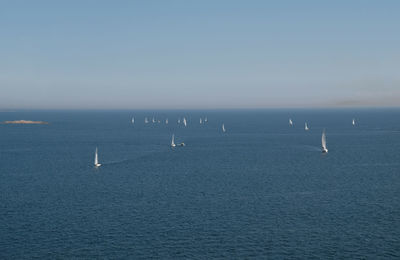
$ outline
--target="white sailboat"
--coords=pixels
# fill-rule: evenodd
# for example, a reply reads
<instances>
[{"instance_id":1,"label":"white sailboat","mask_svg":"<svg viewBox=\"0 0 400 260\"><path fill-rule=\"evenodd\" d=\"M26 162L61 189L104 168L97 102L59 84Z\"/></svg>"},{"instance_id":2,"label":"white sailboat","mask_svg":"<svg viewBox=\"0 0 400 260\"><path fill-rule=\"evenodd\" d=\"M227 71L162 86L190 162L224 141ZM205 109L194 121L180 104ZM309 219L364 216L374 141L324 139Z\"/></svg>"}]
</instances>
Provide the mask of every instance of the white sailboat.
<instances>
[{"instance_id":1,"label":"white sailboat","mask_svg":"<svg viewBox=\"0 0 400 260\"><path fill-rule=\"evenodd\" d=\"M181 142L183 143L175 144L174 139L174 135L173 133L171 143L171 147L181 146L185 146L185 143Z\"/></svg>"},{"instance_id":2,"label":"white sailboat","mask_svg":"<svg viewBox=\"0 0 400 260\"><path fill-rule=\"evenodd\" d=\"M322 153L327 153L328 151L326 144L326 137L325 130L324 128L322 135L321 141L322 145Z\"/></svg>"},{"instance_id":3,"label":"white sailboat","mask_svg":"<svg viewBox=\"0 0 400 260\"><path fill-rule=\"evenodd\" d=\"M168 118L166 118L165 123L166 124L168 124Z\"/></svg>"},{"instance_id":4,"label":"white sailboat","mask_svg":"<svg viewBox=\"0 0 400 260\"><path fill-rule=\"evenodd\" d=\"M208 122L208 118L206 117L205 116L204 122L207 123Z\"/></svg>"},{"instance_id":5,"label":"white sailboat","mask_svg":"<svg viewBox=\"0 0 400 260\"><path fill-rule=\"evenodd\" d=\"M147 117L146 116L144 121L146 125L148 122L149 122Z\"/></svg>"},{"instance_id":6,"label":"white sailboat","mask_svg":"<svg viewBox=\"0 0 400 260\"><path fill-rule=\"evenodd\" d=\"M101 165L98 161L98 148L96 147L95 153L94 166L96 167L100 167Z\"/></svg>"},{"instance_id":7,"label":"white sailboat","mask_svg":"<svg viewBox=\"0 0 400 260\"><path fill-rule=\"evenodd\" d=\"M199 121L200 123L201 125L202 123L202 119L201 117Z\"/></svg>"},{"instance_id":8,"label":"white sailboat","mask_svg":"<svg viewBox=\"0 0 400 260\"><path fill-rule=\"evenodd\" d=\"M180 118L179 117L177 122L178 122L179 125L181 122Z\"/></svg>"},{"instance_id":9,"label":"white sailboat","mask_svg":"<svg viewBox=\"0 0 400 260\"><path fill-rule=\"evenodd\" d=\"M183 118L183 123L186 128L187 124L186 118Z\"/></svg>"},{"instance_id":10,"label":"white sailboat","mask_svg":"<svg viewBox=\"0 0 400 260\"><path fill-rule=\"evenodd\" d=\"M222 130L225 134L226 130L224 124L222 124Z\"/></svg>"},{"instance_id":11,"label":"white sailboat","mask_svg":"<svg viewBox=\"0 0 400 260\"><path fill-rule=\"evenodd\" d=\"M308 131L309 129L308 124L307 126L307 122L305 122L305 130Z\"/></svg>"},{"instance_id":12,"label":"white sailboat","mask_svg":"<svg viewBox=\"0 0 400 260\"><path fill-rule=\"evenodd\" d=\"M352 120L352 124L354 127L356 123L354 117Z\"/></svg>"},{"instance_id":13,"label":"white sailboat","mask_svg":"<svg viewBox=\"0 0 400 260\"><path fill-rule=\"evenodd\" d=\"M289 125L292 126L293 126L293 122L289 117Z\"/></svg>"},{"instance_id":14,"label":"white sailboat","mask_svg":"<svg viewBox=\"0 0 400 260\"><path fill-rule=\"evenodd\" d=\"M156 122L154 116L152 119L152 123L155 123Z\"/></svg>"},{"instance_id":15,"label":"white sailboat","mask_svg":"<svg viewBox=\"0 0 400 260\"><path fill-rule=\"evenodd\" d=\"M174 141L174 135L173 133L171 143L171 147L176 147L176 145Z\"/></svg>"},{"instance_id":16,"label":"white sailboat","mask_svg":"<svg viewBox=\"0 0 400 260\"><path fill-rule=\"evenodd\" d=\"M132 117L131 122L133 125L135 121L134 117Z\"/></svg>"}]
</instances>

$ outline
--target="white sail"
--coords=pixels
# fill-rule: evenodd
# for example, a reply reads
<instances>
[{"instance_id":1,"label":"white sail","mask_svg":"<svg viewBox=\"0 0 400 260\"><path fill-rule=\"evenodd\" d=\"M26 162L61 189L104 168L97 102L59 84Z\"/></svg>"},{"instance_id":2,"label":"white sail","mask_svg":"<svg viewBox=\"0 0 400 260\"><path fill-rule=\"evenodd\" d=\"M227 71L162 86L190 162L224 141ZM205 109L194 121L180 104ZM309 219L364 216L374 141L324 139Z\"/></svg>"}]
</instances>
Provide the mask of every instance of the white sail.
<instances>
[{"instance_id":1,"label":"white sail","mask_svg":"<svg viewBox=\"0 0 400 260\"><path fill-rule=\"evenodd\" d=\"M156 122L154 116L152 119L152 123L155 123Z\"/></svg>"},{"instance_id":2,"label":"white sail","mask_svg":"<svg viewBox=\"0 0 400 260\"><path fill-rule=\"evenodd\" d=\"M186 118L183 118L183 123L186 128L187 124Z\"/></svg>"},{"instance_id":3,"label":"white sail","mask_svg":"<svg viewBox=\"0 0 400 260\"><path fill-rule=\"evenodd\" d=\"M174 143L174 134L172 135L171 146L174 147L177 145Z\"/></svg>"},{"instance_id":4,"label":"white sail","mask_svg":"<svg viewBox=\"0 0 400 260\"><path fill-rule=\"evenodd\" d=\"M226 132L226 130L224 124L222 124L222 131L225 132Z\"/></svg>"},{"instance_id":5,"label":"white sail","mask_svg":"<svg viewBox=\"0 0 400 260\"><path fill-rule=\"evenodd\" d=\"M293 122L289 117L289 125L292 126L293 126Z\"/></svg>"},{"instance_id":6,"label":"white sail","mask_svg":"<svg viewBox=\"0 0 400 260\"><path fill-rule=\"evenodd\" d=\"M308 131L309 129L308 124L307 126L307 122L305 122L305 130Z\"/></svg>"},{"instance_id":7,"label":"white sail","mask_svg":"<svg viewBox=\"0 0 400 260\"><path fill-rule=\"evenodd\" d=\"M322 147L322 152L324 153L328 152L328 150L326 144L326 137L325 130L324 128L322 135L321 141Z\"/></svg>"},{"instance_id":8,"label":"white sail","mask_svg":"<svg viewBox=\"0 0 400 260\"><path fill-rule=\"evenodd\" d=\"M96 146L95 156L94 163L96 166L98 163L98 150Z\"/></svg>"},{"instance_id":9,"label":"white sail","mask_svg":"<svg viewBox=\"0 0 400 260\"><path fill-rule=\"evenodd\" d=\"M131 120L132 124L134 124L135 120L133 116Z\"/></svg>"},{"instance_id":10,"label":"white sail","mask_svg":"<svg viewBox=\"0 0 400 260\"><path fill-rule=\"evenodd\" d=\"M354 117L352 120L352 125L354 126L356 123Z\"/></svg>"},{"instance_id":11,"label":"white sail","mask_svg":"<svg viewBox=\"0 0 400 260\"><path fill-rule=\"evenodd\" d=\"M145 118L145 124L149 123L148 122L148 118L146 116Z\"/></svg>"},{"instance_id":12,"label":"white sail","mask_svg":"<svg viewBox=\"0 0 400 260\"><path fill-rule=\"evenodd\" d=\"M178 122L179 125L181 122L180 118L179 117L177 122Z\"/></svg>"},{"instance_id":13,"label":"white sail","mask_svg":"<svg viewBox=\"0 0 400 260\"><path fill-rule=\"evenodd\" d=\"M201 125L202 123L202 119L201 117L199 121L200 123Z\"/></svg>"},{"instance_id":14,"label":"white sail","mask_svg":"<svg viewBox=\"0 0 400 260\"><path fill-rule=\"evenodd\" d=\"M208 118L206 116L204 120L205 123L208 122Z\"/></svg>"},{"instance_id":15,"label":"white sail","mask_svg":"<svg viewBox=\"0 0 400 260\"><path fill-rule=\"evenodd\" d=\"M166 118L165 123L168 124L168 118Z\"/></svg>"},{"instance_id":16,"label":"white sail","mask_svg":"<svg viewBox=\"0 0 400 260\"><path fill-rule=\"evenodd\" d=\"M98 149L97 146L95 152L94 165L97 167L101 166L101 164L99 164L98 159Z\"/></svg>"}]
</instances>

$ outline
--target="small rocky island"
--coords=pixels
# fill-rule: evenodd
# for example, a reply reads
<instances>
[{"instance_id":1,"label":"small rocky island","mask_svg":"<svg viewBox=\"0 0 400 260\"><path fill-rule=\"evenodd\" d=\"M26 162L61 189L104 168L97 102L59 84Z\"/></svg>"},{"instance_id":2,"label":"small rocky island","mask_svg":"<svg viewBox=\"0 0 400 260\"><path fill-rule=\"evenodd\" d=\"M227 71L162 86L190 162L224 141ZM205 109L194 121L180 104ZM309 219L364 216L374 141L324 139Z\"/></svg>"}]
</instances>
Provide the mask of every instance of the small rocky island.
<instances>
[{"instance_id":1,"label":"small rocky island","mask_svg":"<svg viewBox=\"0 0 400 260\"><path fill-rule=\"evenodd\" d=\"M38 121L22 120L16 120L14 121L6 121L2 123L7 124L48 124L48 122L42 121Z\"/></svg>"}]
</instances>

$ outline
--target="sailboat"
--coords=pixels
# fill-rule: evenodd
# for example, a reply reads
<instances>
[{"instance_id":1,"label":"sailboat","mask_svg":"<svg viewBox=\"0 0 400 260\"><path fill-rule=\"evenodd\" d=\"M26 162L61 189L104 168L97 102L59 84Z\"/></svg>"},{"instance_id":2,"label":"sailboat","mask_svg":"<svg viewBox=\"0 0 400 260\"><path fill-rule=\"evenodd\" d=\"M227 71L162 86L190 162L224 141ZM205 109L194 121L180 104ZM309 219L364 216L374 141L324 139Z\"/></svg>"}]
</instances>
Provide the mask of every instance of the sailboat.
<instances>
[{"instance_id":1,"label":"sailboat","mask_svg":"<svg viewBox=\"0 0 400 260\"><path fill-rule=\"evenodd\" d=\"M352 124L354 127L356 123L354 117L352 120Z\"/></svg>"},{"instance_id":2,"label":"sailboat","mask_svg":"<svg viewBox=\"0 0 400 260\"><path fill-rule=\"evenodd\" d=\"M135 121L134 117L132 117L131 122L133 125Z\"/></svg>"},{"instance_id":3,"label":"sailboat","mask_svg":"<svg viewBox=\"0 0 400 260\"><path fill-rule=\"evenodd\" d=\"M222 124L222 130L225 134L226 130L224 124Z\"/></svg>"},{"instance_id":4,"label":"sailboat","mask_svg":"<svg viewBox=\"0 0 400 260\"><path fill-rule=\"evenodd\" d=\"M308 131L309 129L308 124L307 126L307 122L305 122L305 130Z\"/></svg>"},{"instance_id":5,"label":"sailboat","mask_svg":"<svg viewBox=\"0 0 400 260\"><path fill-rule=\"evenodd\" d=\"M208 118L206 117L205 116L204 122L207 123L208 122Z\"/></svg>"},{"instance_id":6,"label":"sailboat","mask_svg":"<svg viewBox=\"0 0 400 260\"><path fill-rule=\"evenodd\" d=\"M180 118L179 117L177 122L178 122L179 125L181 122Z\"/></svg>"},{"instance_id":7,"label":"sailboat","mask_svg":"<svg viewBox=\"0 0 400 260\"><path fill-rule=\"evenodd\" d=\"M152 123L155 123L156 122L154 116L152 119Z\"/></svg>"},{"instance_id":8,"label":"sailboat","mask_svg":"<svg viewBox=\"0 0 400 260\"><path fill-rule=\"evenodd\" d=\"M95 153L94 166L96 167L100 167L101 165L98 161L98 148L96 147Z\"/></svg>"},{"instance_id":9,"label":"sailboat","mask_svg":"<svg viewBox=\"0 0 400 260\"><path fill-rule=\"evenodd\" d=\"M186 118L183 118L183 123L186 128L187 124Z\"/></svg>"},{"instance_id":10,"label":"sailboat","mask_svg":"<svg viewBox=\"0 0 400 260\"><path fill-rule=\"evenodd\" d=\"M146 125L148 122L149 122L147 117L146 116L144 121Z\"/></svg>"},{"instance_id":11,"label":"sailboat","mask_svg":"<svg viewBox=\"0 0 400 260\"><path fill-rule=\"evenodd\" d=\"M289 117L289 125L292 126L293 126L293 122Z\"/></svg>"},{"instance_id":12,"label":"sailboat","mask_svg":"<svg viewBox=\"0 0 400 260\"><path fill-rule=\"evenodd\" d=\"M168 124L168 118L166 118L165 123L166 124Z\"/></svg>"},{"instance_id":13,"label":"sailboat","mask_svg":"<svg viewBox=\"0 0 400 260\"><path fill-rule=\"evenodd\" d=\"M200 123L201 125L202 123L202 119L201 117L199 121Z\"/></svg>"},{"instance_id":14,"label":"sailboat","mask_svg":"<svg viewBox=\"0 0 400 260\"><path fill-rule=\"evenodd\" d=\"M174 141L174 135L173 133L171 143L171 147L176 147L176 145Z\"/></svg>"},{"instance_id":15,"label":"sailboat","mask_svg":"<svg viewBox=\"0 0 400 260\"><path fill-rule=\"evenodd\" d=\"M325 130L324 128L322 135L321 141L322 145L322 153L328 153L328 150L326 144L326 137Z\"/></svg>"},{"instance_id":16,"label":"sailboat","mask_svg":"<svg viewBox=\"0 0 400 260\"><path fill-rule=\"evenodd\" d=\"M183 142L178 144L178 145L175 144L174 139L174 135L173 133L171 143L171 147L181 146L185 146L185 142L184 144Z\"/></svg>"}]
</instances>

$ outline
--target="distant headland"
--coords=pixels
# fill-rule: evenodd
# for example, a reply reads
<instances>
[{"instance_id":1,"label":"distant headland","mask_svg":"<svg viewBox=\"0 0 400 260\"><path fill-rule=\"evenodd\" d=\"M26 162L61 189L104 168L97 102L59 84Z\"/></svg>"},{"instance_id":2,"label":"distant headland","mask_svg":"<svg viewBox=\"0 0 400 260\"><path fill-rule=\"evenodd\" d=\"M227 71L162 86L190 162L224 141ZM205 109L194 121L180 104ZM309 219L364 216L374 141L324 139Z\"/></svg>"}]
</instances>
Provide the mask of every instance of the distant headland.
<instances>
[{"instance_id":1,"label":"distant headland","mask_svg":"<svg viewBox=\"0 0 400 260\"><path fill-rule=\"evenodd\" d=\"M38 121L22 120L16 120L14 121L6 121L2 123L7 124L48 124L48 122L42 121Z\"/></svg>"}]
</instances>

